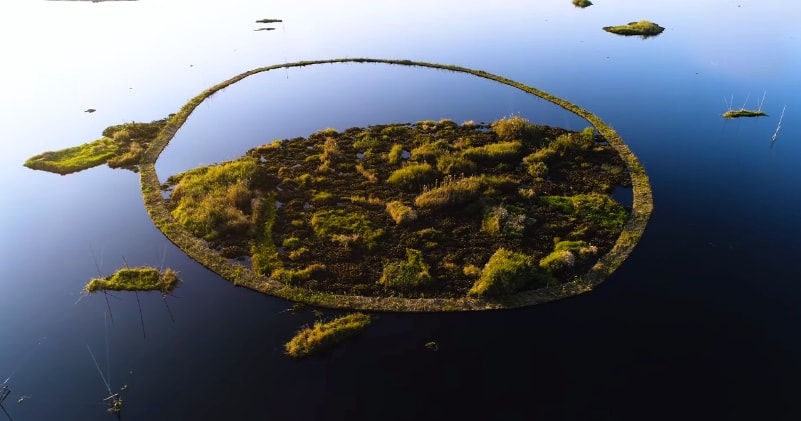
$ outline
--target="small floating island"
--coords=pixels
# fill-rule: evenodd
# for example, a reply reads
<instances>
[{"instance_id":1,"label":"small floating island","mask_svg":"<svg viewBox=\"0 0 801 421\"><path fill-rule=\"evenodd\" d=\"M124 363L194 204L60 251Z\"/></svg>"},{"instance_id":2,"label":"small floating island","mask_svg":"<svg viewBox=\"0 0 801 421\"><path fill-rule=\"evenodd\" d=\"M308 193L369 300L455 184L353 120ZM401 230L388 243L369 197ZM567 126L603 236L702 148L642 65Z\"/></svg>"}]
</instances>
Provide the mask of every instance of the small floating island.
<instances>
[{"instance_id":1,"label":"small floating island","mask_svg":"<svg viewBox=\"0 0 801 421\"><path fill-rule=\"evenodd\" d=\"M666 29L658 25L658 24L645 20L634 22L630 22L626 25L602 27L602 29L608 32L625 36L641 36L645 38L661 34Z\"/></svg>"},{"instance_id":2,"label":"small floating island","mask_svg":"<svg viewBox=\"0 0 801 421\"><path fill-rule=\"evenodd\" d=\"M363 313L354 313L336 318L328 322L317 321L313 326L301 329L290 341L285 344L285 351L287 355L296 358L302 358L323 350L357 334L371 323L371 316Z\"/></svg>"},{"instance_id":3,"label":"small floating island","mask_svg":"<svg viewBox=\"0 0 801 421\"><path fill-rule=\"evenodd\" d=\"M585 8L590 6L594 4L589 0L572 0L572 4L577 7L581 8Z\"/></svg>"},{"instance_id":4,"label":"small floating island","mask_svg":"<svg viewBox=\"0 0 801 421\"><path fill-rule=\"evenodd\" d=\"M722 117L729 119L745 117L756 117L767 116L767 114L760 110L750 110L745 108L737 110L729 110L722 114Z\"/></svg>"},{"instance_id":5,"label":"small floating island","mask_svg":"<svg viewBox=\"0 0 801 421\"><path fill-rule=\"evenodd\" d=\"M127 268L120 269L108 277L91 279L85 287L85 291L89 293L100 291L159 291L165 294L169 293L178 285L179 281L178 272L168 268L161 271L153 267L141 266L143 267Z\"/></svg>"},{"instance_id":6,"label":"small floating island","mask_svg":"<svg viewBox=\"0 0 801 421\"><path fill-rule=\"evenodd\" d=\"M110 126L103 130L102 138L77 146L55 151L44 152L28 159L24 164L27 168L52 172L63 175L69 174L105 164L112 168L124 168L138 173L138 165L143 153L166 125L168 119L163 119L148 123L134 122Z\"/></svg>"}]
</instances>

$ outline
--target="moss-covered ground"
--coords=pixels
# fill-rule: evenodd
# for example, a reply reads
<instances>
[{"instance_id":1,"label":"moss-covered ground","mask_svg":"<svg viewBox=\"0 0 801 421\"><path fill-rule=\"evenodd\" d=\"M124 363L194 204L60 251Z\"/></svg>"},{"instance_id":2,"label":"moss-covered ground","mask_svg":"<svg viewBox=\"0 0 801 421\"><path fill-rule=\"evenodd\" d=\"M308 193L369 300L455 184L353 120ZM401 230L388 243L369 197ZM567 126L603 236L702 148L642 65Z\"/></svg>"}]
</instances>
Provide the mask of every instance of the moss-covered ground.
<instances>
[{"instance_id":1,"label":"moss-covered ground","mask_svg":"<svg viewBox=\"0 0 801 421\"><path fill-rule=\"evenodd\" d=\"M85 291L89 293L99 291L159 291L166 294L170 292L178 285L179 281L178 272L168 268L160 272L157 268L142 266L144 267L124 268L120 269L108 277L91 279L85 287Z\"/></svg>"}]
</instances>

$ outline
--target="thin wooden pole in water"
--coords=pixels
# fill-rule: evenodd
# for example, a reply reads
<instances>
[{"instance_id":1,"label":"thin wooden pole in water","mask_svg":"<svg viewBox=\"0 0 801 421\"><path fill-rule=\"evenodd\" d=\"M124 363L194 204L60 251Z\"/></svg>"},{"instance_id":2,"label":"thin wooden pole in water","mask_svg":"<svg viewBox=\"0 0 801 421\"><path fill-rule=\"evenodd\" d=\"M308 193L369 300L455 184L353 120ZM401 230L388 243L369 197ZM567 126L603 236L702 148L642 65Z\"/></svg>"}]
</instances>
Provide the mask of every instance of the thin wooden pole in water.
<instances>
[{"instance_id":1,"label":"thin wooden pole in water","mask_svg":"<svg viewBox=\"0 0 801 421\"><path fill-rule=\"evenodd\" d=\"M143 334L143 338L146 339L145 325L144 323L142 311L141 304L138 293L138 291L134 291L136 297L139 310L140 320Z\"/></svg>"},{"instance_id":2,"label":"thin wooden pole in water","mask_svg":"<svg viewBox=\"0 0 801 421\"><path fill-rule=\"evenodd\" d=\"M142 311L141 304L138 293L138 291L134 291L135 293L139 311L140 319L143 335L143 336L146 340L146 335L145 328ZM126 268L130 268L127 261L123 255L122 257L123 261L126 267Z\"/></svg>"}]
</instances>

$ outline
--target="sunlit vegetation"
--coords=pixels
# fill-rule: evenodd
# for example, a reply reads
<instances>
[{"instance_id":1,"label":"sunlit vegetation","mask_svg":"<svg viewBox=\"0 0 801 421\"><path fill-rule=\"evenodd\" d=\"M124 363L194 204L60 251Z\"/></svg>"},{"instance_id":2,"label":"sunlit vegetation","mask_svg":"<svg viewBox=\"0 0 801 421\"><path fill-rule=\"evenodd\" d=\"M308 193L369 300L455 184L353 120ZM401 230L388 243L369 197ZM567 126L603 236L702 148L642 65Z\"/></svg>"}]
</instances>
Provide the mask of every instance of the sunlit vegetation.
<instances>
[{"instance_id":1,"label":"sunlit vegetation","mask_svg":"<svg viewBox=\"0 0 801 421\"><path fill-rule=\"evenodd\" d=\"M729 110L722 114L723 117L727 119L737 118L744 117L755 117L766 116L768 115L760 110L756 110L740 109L738 110Z\"/></svg>"},{"instance_id":2,"label":"sunlit vegetation","mask_svg":"<svg viewBox=\"0 0 801 421\"><path fill-rule=\"evenodd\" d=\"M593 3L589 0L573 0L572 3L575 6L581 8L585 8L591 6Z\"/></svg>"},{"instance_id":3,"label":"sunlit vegetation","mask_svg":"<svg viewBox=\"0 0 801 421\"><path fill-rule=\"evenodd\" d=\"M622 228L628 217L628 211L621 205L608 196L600 194L581 194L572 196L544 196L540 197L541 202L556 209L561 212L572 217L596 224L601 228L618 231Z\"/></svg>"},{"instance_id":4,"label":"sunlit vegetation","mask_svg":"<svg viewBox=\"0 0 801 421\"><path fill-rule=\"evenodd\" d=\"M301 358L328 348L358 333L370 324L371 320L371 316L361 313L354 313L336 318L328 322L316 321L313 326L304 328L297 333L290 341L285 344L285 352L290 356L296 358Z\"/></svg>"},{"instance_id":5,"label":"sunlit vegetation","mask_svg":"<svg viewBox=\"0 0 801 421\"><path fill-rule=\"evenodd\" d=\"M419 188L424 185L435 181L438 175L437 171L429 163L414 163L400 168L392 172L392 174L387 178L387 183L410 189L415 188Z\"/></svg>"},{"instance_id":6,"label":"sunlit vegetation","mask_svg":"<svg viewBox=\"0 0 801 421\"><path fill-rule=\"evenodd\" d=\"M253 159L243 159L218 165L203 167L174 176L168 181L175 185L171 195L172 215L184 228L199 237L209 240L227 236L244 234L251 228L252 222L249 216L252 212L251 205L254 194L250 182L256 177L257 165Z\"/></svg>"},{"instance_id":7,"label":"sunlit vegetation","mask_svg":"<svg viewBox=\"0 0 801 421\"><path fill-rule=\"evenodd\" d=\"M489 124L459 125L448 119L404 125L384 125L338 131L330 127L303 138L279 141L252 149L241 159L189 171L170 178L172 217L184 228L230 258L249 257L252 270L284 286L369 296L438 297L466 296L476 284L471 296L499 296L570 279L591 267L590 259L580 259L568 268L536 264L553 252L553 237L584 241L607 249L629 213L624 207L614 208L604 189L627 182L628 173L605 171L610 165L623 168L610 147L596 141L593 129L574 132L534 124L515 115ZM526 256L526 282L517 284L501 276L501 267L521 268L517 255ZM488 266L493 251L504 249Z\"/></svg>"},{"instance_id":8,"label":"sunlit vegetation","mask_svg":"<svg viewBox=\"0 0 801 421\"><path fill-rule=\"evenodd\" d=\"M391 218L398 224L408 223L417 219L417 213L414 209L400 201L391 201L386 204L386 209Z\"/></svg>"},{"instance_id":9,"label":"sunlit vegetation","mask_svg":"<svg viewBox=\"0 0 801 421\"><path fill-rule=\"evenodd\" d=\"M136 172L144 151L166 124L166 120L159 120L149 123L140 123L134 122L111 126L102 131L103 138L77 146L55 151L48 151L29 158L23 165L30 168L64 175L76 172L107 163L112 168L125 168Z\"/></svg>"},{"instance_id":10,"label":"sunlit vegetation","mask_svg":"<svg viewBox=\"0 0 801 421\"><path fill-rule=\"evenodd\" d=\"M468 296L502 296L512 294L530 283L552 283L553 281L549 274L542 272L534 265L531 257L521 253L499 248L482 268L480 276L468 292Z\"/></svg>"},{"instance_id":11,"label":"sunlit vegetation","mask_svg":"<svg viewBox=\"0 0 801 421\"><path fill-rule=\"evenodd\" d=\"M657 35L663 32L665 28L646 20L640 20L642 21L630 22L625 25L603 27L603 30L620 35L628 36L637 35L641 36L644 38Z\"/></svg>"},{"instance_id":12,"label":"sunlit vegetation","mask_svg":"<svg viewBox=\"0 0 801 421\"><path fill-rule=\"evenodd\" d=\"M120 269L108 277L91 279L85 287L85 291L89 293L99 291L159 291L166 294L170 292L178 285L179 281L178 272L168 268L160 272L157 268L142 266L144 267L124 268Z\"/></svg>"},{"instance_id":13,"label":"sunlit vegetation","mask_svg":"<svg viewBox=\"0 0 801 421\"><path fill-rule=\"evenodd\" d=\"M404 261L398 261L390 262L384 267L382 276L377 283L388 288L406 290L418 290L427 286L431 283L432 278L429 272L429 267L425 262L423 258L423 254L420 250L412 249L406 249L407 259Z\"/></svg>"},{"instance_id":14,"label":"sunlit vegetation","mask_svg":"<svg viewBox=\"0 0 801 421\"><path fill-rule=\"evenodd\" d=\"M328 240L346 247L357 244L367 247L369 249L375 247L377 239L383 235L384 230L380 228L376 228L366 215L352 212L347 212L337 209L333 210L319 211L313 214L311 221L311 225L315 233L319 238Z\"/></svg>"}]
</instances>

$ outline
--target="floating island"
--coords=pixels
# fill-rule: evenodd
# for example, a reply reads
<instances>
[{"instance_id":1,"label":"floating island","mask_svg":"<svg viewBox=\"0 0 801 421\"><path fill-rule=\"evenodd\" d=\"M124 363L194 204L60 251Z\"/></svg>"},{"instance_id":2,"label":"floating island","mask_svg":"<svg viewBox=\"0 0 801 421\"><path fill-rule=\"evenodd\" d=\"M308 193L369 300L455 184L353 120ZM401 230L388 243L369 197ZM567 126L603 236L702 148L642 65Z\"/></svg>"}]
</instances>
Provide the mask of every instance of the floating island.
<instances>
[{"instance_id":1,"label":"floating island","mask_svg":"<svg viewBox=\"0 0 801 421\"><path fill-rule=\"evenodd\" d=\"M177 286L180 281L177 271L167 268L162 271L154 267L142 266L143 267L125 268L120 269L108 277L91 279L85 287L85 291L89 293L100 291L159 291L165 294L169 293Z\"/></svg>"},{"instance_id":2,"label":"floating island","mask_svg":"<svg viewBox=\"0 0 801 421\"><path fill-rule=\"evenodd\" d=\"M316 321L313 326L301 329L290 341L285 344L285 351L287 355L296 358L300 358L305 357L328 348L342 341L355 335L368 326L371 322L371 316L363 313L352 313L334 319L328 322Z\"/></svg>"},{"instance_id":3,"label":"floating island","mask_svg":"<svg viewBox=\"0 0 801 421\"><path fill-rule=\"evenodd\" d=\"M581 8L585 8L590 6L594 4L589 0L572 0L572 4L577 7Z\"/></svg>"},{"instance_id":4,"label":"floating island","mask_svg":"<svg viewBox=\"0 0 801 421\"><path fill-rule=\"evenodd\" d=\"M729 110L722 114L722 117L729 119L745 117L756 117L767 116L767 114L760 110L751 110L742 108L738 110Z\"/></svg>"},{"instance_id":5,"label":"floating island","mask_svg":"<svg viewBox=\"0 0 801 421\"><path fill-rule=\"evenodd\" d=\"M411 311L475 310L527 306L591 291L625 260L642 234L653 207L648 178L638 161L610 126L588 111L537 89L486 72L456 66L401 60L359 58L294 62L250 70L204 90L167 119L144 123L128 123L107 128L102 139L77 147L38 155L25 162L27 167L65 174L105 163L139 172L145 205L155 225L190 257L237 285L295 301L330 307L372 310ZM156 159L199 103L220 90L254 74L277 69L336 63L373 63L423 67L465 73L502 83L547 100L586 119L593 126L579 132L535 124L521 117L502 118L490 124L468 122L460 124L447 119L336 130L326 128L307 137L276 141L252 149L240 159L187 171L160 182L155 170ZM632 187L633 204L630 209L612 199L611 194L617 187Z\"/></svg>"},{"instance_id":6,"label":"floating island","mask_svg":"<svg viewBox=\"0 0 801 421\"><path fill-rule=\"evenodd\" d=\"M578 133L534 124L521 117L510 117L489 124L459 123L447 120L373 126L343 130L326 129L304 138L277 141L252 149L241 159L195 169L168 178L164 186L171 215L181 226L225 257L247 262L254 271L288 285L309 290L345 295L422 297L505 296L522 290L561 284L588 271L596 261L614 245L630 212L608 195L618 186L632 185L625 164L613 148L590 128Z\"/></svg>"},{"instance_id":7,"label":"floating island","mask_svg":"<svg viewBox=\"0 0 801 421\"><path fill-rule=\"evenodd\" d=\"M602 29L608 32L625 36L634 36L638 35L645 38L661 34L666 29L658 25L658 24L645 20L634 22L630 22L626 25L602 27Z\"/></svg>"}]
</instances>

